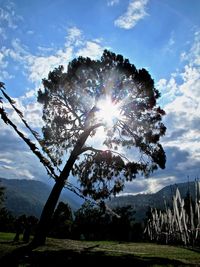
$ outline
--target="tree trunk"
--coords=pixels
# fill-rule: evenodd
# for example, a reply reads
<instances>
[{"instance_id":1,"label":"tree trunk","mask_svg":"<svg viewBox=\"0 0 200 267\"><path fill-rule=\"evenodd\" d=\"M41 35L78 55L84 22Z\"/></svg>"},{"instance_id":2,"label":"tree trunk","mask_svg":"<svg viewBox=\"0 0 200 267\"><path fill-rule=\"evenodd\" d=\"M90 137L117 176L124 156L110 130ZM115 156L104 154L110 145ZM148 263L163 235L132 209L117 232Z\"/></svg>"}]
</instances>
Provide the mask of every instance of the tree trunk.
<instances>
[{"instance_id":1,"label":"tree trunk","mask_svg":"<svg viewBox=\"0 0 200 267\"><path fill-rule=\"evenodd\" d=\"M75 147L70 156L64 168L59 177L58 177L46 203L43 209L34 238L31 245L34 247L40 246L45 244L46 238L47 235L50 227L52 216L59 198L62 190L65 184L65 182L68 178L71 170L75 161L76 161L77 157L80 152L80 148Z\"/></svg>"},{"instance_id":2,"label":"tree trunk","mask_svg":"<svg viewBox=\"0 0 200 267\"><path fill-rule=\"evenodd\" d=\"M33 240L30 245L33 249L41 245L45 245L46 237L48 233L50 226L52 217L57 203L62 190L73 166L78 156L82 153L82 149L91 131L103 124L99 123L86 129L80 136L65 166L60 175L57 179L54 186L44 207L38 225L35 236L34 236Z\"/></svg>"},{"instance_id":3,"label":"tree trunk","mask_svg":"<svg viewBox=\"0 0 200 267\"><path fill-rule=\"evenodd\" d=\"M46 237L48 233L51 221L51 219L57 203L62 190L64 186L64 180L59 177L56 181L51 192L47 201L43 209L34 238L31 245L34 247L41 246L39 245L44 245L46 240Z\"/></svg>"}]
</instances>

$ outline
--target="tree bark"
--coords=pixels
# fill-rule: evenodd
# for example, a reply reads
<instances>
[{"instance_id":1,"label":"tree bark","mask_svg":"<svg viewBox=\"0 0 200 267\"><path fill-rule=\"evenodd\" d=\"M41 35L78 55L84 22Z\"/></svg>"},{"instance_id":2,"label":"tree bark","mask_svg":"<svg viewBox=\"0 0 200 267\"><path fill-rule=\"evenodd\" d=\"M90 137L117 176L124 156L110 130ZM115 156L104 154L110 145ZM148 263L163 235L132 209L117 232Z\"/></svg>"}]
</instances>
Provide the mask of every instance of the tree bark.
<instances>
[{"instance_id":1,"label":"tree bark","mask_svg":"<svg viewBox=\"0 0 200 267\"><path fill-rule=\"evenodd\" d=\"M47 234L50 229L51 219L57 203L62 190L69 176L71 170L78 156L82 153L82 149L88 137L92 131L96 128L100 126L102 126L103 125L99 123L88 128L81 134L67 162L60 175L57 179L50 194L44 207L38 225L35 236L30 244L32 248L35 248L41 245L45 244Z\"/></svg>"},{"instance_id":2,"label":"tree bark","mask_svg":"<svg viewBox=\"0 0 200 267\"><path fill-rule=\"evenodd\" d=\"M62 190L64 186L64 180L59 177L56 181L51 192L47 201L44 207L41 215L40 220L37 227L36 233L31 244L34 248L45 244L47 234L48 234L49 229L52 216L57 203Z\"/></svg>"}]
</instances>

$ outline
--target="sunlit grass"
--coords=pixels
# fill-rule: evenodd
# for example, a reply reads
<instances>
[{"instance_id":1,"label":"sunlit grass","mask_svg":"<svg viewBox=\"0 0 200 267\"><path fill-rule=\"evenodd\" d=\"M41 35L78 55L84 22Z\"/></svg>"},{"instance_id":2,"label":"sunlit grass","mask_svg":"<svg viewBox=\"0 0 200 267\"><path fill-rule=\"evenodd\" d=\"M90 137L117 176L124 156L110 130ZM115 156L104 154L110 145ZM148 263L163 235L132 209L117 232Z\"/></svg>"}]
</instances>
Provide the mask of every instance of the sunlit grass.
<instances>
[{"instance_id":1,"label":"sunlit grass","mask_svg":"<svg viewBox=\"0 0 200 267\"><path fill-rule=\"evenodd\" d=\"M0 232L0 241L12 241L14 239L15 233L10 233Z\"/></svg>"},{"instance_id":2,"label":"sunlit grass","mask_svg":"<svg viewBox=\"0 0 200 267\"><path fill-rule=\"evenodd\" d=\"M50 259L55 260L57 259L58 255L66 261L66 255L74 255L75 259L82 255L86 252L90 254L93 258L101 254L107 257L121 260L123 258L130 260L132 259L147 262L154 262L156 263L150 266L154 267L159 266L163 266L163 263L161 265L157 264L161 259L162 262L168 261L167 266L175 266L170 262L177 261L182 265L186 264L188 266L192 265L199 266L200 260L200 253L191 250L186 248L175 246L153 244L151 243L141 243L106 241L82 241L65 239L61 239L47 238L46 245L41 247L37 248L34 252L36 256L37 260L43 259L45 255L49 255ZM23 242L13 243L14 233L0 233L0 258L4 255L12 253L13 250L18 247L24 245ZM59 261L63 261L59 257Z\"/></svg>"},{"instance_id":3,"label":"sunlit grass","mask_svg":"<svg viewBox=\"0 0 200 267\"><path fill-rule=\"evenodd\" d=\"M200 262L200 253L182 247L166 245L161 245L150 243L137 243L127 242L101 241L88 241L66 240L52 239L48 239L47 244L49 248L57 250L58 249L68 248L73 249L78 251L89 248L91 247L93 251L103 251L111 255L125 255L129 254L140 257L144 258L154 258L156 257L166 259L174 260L178 260L184 263L188 264L193 263L191 264L196 264ZM42 248L45 250L45 247Z\"/></svg>"}]
</instances>

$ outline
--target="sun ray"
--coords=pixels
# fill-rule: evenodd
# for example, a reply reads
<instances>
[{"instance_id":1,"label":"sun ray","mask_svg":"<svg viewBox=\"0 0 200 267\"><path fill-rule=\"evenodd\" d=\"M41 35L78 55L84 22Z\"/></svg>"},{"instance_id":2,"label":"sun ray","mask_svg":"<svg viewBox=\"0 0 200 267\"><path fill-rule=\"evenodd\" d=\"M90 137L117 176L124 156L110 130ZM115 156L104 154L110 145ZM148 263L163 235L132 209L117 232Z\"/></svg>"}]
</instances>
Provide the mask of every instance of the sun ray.
<instances>
[{"instance_id":1,"label":"sun ray","mask_svg":"<svg viewBox=\"0 0 200 267\"><path fill-rule=\"evenodd\" d=\"M105 123L105 125L109 128L114 126L121 117L120 103L116 103L113 101L112 100L110 96L106 96L106 98L99 100L97 104L98 111L97 111L96 115L99 120Z\"/></svg>"}]
</instances>

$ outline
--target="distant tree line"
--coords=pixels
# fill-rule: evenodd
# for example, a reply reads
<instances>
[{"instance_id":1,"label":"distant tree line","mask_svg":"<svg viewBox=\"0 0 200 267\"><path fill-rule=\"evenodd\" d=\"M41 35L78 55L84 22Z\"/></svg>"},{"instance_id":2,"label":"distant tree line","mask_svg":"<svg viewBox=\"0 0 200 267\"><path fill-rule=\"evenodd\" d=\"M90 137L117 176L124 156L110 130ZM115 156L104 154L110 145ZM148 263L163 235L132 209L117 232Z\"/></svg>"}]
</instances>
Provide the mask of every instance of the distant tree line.
<instances>
[{"instance_id":1,"label":"distant tree line","mask_svg":"<svg viewBox=\"0 0 200 267\"><path fill-rule=\"evenodd\" d=\"M73 212L71 208L67 203L59 202L51 220L51 225L49 235L50 237L59 238L67 238L83 240L108 240L131 241L140 241L143 237L143 229L142 224L134 222L134 212L131 206L119 207L116 208L111 212L106 211L102 205L102 208L88 201L86 201L77 211ZM29 242L30 238L30 235L34 235L38 220L36 217L23 215L16 217L3 206L4 197L4 188L0 187L0 232L15 232L15 236L13 241L17 242L20 241Z\"/></svg>"},{"instance_id":2,"label":"distant tree line","mask_svg":"<svg viewBox=\"0 0 200 267\"><path fill-rule=\"evenodd\" d=\"M166 207L166 210L158 210L154 208L149 208L143 223L136 223L134 218L135 212L131 206L117 207L112 210L105 209L103 204L98 206L89 201L85 201L81 207L77 211L73 212L69 204L60 201L53 214L50 224L50 228L49 237L66 239L89 240L99 240L136 241L151 241L168 244L174 244L195 245L199 243L200 233L200 206L199 202L200 196L200 183L196 181L195 200L192 199L189 191L183 200L178 189L173 197L173 205L172 209ZM38 221L37 217L22 215L16 218L3 206L4 196L4 188L0 186L0 232L14 232L16 233L13 241L17 242L22 240L27 243L30 241L30 236L34 235Z\"/></svg>"},{"instance_id":3,"label":"distant tree line","mask_svg":"<svg viewBox=\"0 0 200 267\"><path fill-rule=\"evenodd\" d=\"M0 231L2 232L13 231L14 229L14 217L4 206L5 194L4 196L5 190L5 188L4 187L0 185Z\"/></svg>"},{"instance_id":4,"label":"distant tree line","mask_svg":"<svg viewBox=\"0 0 200 267\"><path fill-rule=\"evenodd\" d=\"M62 202L59 203L54 213L53 218L51 224L51 228L49 236L57 238L68 238L82 240L107 240L130 241L141 241L143 237L143 228L141 223L135 223L134 218L134 212L131 206L121 207L116 208L111 212L105 211L103 207L99 207L88 201L86 201L77 211L73 213L69 205Z\"/></svg>"},{"instance_id":5,"label":"distant tree line","mask_svg":"<svg viewBox=\"0 0 200 267\"><path fill-rule=\"evenodd\" d=\"M4 196L5 191L5 187L0 186L0 232L14 232L16 233L13 241L14 241L18 242L20 239L20 235L22 235L22 240L26 243L28 243L30 239L30 235L34 233L38 220L35 216L28 216L24 214L20 216L16 217L8 210L4 206L5 194Z\"/></svg>"}]
</instances>

